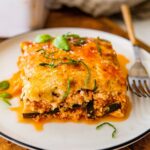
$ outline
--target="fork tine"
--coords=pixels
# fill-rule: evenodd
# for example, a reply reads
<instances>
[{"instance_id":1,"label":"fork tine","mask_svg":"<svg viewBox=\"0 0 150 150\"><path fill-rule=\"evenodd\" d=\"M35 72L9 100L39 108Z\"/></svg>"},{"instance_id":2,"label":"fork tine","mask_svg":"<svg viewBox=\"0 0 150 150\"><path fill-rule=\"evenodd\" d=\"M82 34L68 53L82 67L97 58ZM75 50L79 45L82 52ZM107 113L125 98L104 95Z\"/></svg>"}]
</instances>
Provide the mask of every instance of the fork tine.
<instances>
[{"instance_id":1,"label":"fork tine","mask_svg":"<svg viewBox=\"0 0 150 150\"><path fill-rule=\"evenodd\" d=\"M139 84L139 88L141 92L143 92L146 96L150 97L149 93L148 93L146 89L145 91L145 88L143 87L145 87L141 80L138 80Z\"/></svg>"},{"instance_id":2,"label":"fork tine","mask_svg":"<svg viewBox=\"0 0 150 150\"><path fill-rule=\"evenodd\" d=\"M142 96L138 93L136 91L134 87L132 89L133 84L131 83L133 83L131 79L129 77L127 81L128 81L128 86L131 92L133 93L139 97L140 97ZM134 89L134 90L133 91L133 89Z\"/></svg>"},{"instance_id":3,"label":"fork tine","mask_svg":"<svg viewBox=\"0 0 150 150\"><path fill-rule=\"evenodd\" d=\"M133 80L133 82L132 86L136 91L137 93L144 97L146 97L144 93L143 95L143 92L140 91L137 85L138 85L138 84L137 80Z\"/></svg>"},{"instance_id":4,"label":"fork tine","mask_svg":"<svg viewBox=\"0 0 150 150\"><path fill-rule=\"evenodd\" d=\"M149 94L150 94L150 90L147 84L146 80L144 80L144 84L146 89Z\"/></svg>"}]
</instances>

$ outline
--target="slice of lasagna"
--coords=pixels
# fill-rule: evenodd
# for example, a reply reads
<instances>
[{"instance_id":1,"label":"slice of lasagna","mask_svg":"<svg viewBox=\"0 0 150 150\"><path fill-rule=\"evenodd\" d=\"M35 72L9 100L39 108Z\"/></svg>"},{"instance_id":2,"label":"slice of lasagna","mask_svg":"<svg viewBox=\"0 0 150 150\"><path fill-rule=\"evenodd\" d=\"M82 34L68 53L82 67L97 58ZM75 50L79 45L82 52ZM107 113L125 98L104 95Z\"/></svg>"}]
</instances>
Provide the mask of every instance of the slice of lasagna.
<instances>
[{"instance_id":1,"label":"slice of lasagna","mask_svg":"<svg viewBox=\"0 0 150 150\"><path fill-rule=\"evenodd\" d=\"M97 119L105 115L112 115L116 117L124 117L127 106L126 83L126 77L121 70L115 51L114 51L110 42L99 38L95 38L81 37L75 34L67 34L56 37L51 37L47 35L40 35L35 42L25 42L21 43L22 54L19 58L18 63L19 69L21 73L21 77L23 84L21 99L23 103L23 118L54 118L64 120ZM44 40L40 40L44 38Z\"/></svg>"}]
</instances>

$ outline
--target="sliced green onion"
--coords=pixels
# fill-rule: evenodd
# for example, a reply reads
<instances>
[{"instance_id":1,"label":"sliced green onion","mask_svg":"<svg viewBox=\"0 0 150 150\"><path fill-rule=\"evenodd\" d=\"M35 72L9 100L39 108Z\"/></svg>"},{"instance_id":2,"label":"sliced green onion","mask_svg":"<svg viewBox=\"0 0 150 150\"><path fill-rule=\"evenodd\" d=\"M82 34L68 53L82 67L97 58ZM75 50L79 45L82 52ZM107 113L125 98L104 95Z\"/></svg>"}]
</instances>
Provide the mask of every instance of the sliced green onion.
<instances>
[{"instance_id":1,"label":"sliced green onion","mask_svg":"<svg viewBox=\"0 0 150 150\"><path fill-rule=\"evenodd\" d=\"M12 96L8 93L4 92L5 93L0 93L0 100L4 101L6 104L11 105L11 103L9 101Z\"/></svg>"},{"instance_id":2,"label":"sliced green onion","mask_svg":"<svg viewBox=\"0 0 150 150\"><path fill-rule=\"evenodd\" d=\"M69 51L70 49L69 43L68 42L66 38L62 35L63 36L58 36L54 39L53 44L54 46L65 51Z\"/></svg>"},{"instance_id":3,"label":"sliced green onion","mask_svg":"<svg viewBox=\"0 0 150 150\"><path fill-rule=\"evenodd\" d=\"M1 81L0 84L0 90L4 90L8 89L10 85L8 81Z\"/></svg>"},{"instance_id":4,"label":"sliced green onion","mask_svg":"<svg viewBox=\"0 0 150 150\"><path fill-rule=\"evenodd\" d=\"M42 35L38 35L35 39L35 42L38 43L42 43L50 41L52 38L49 34L40 34Z\"/></svg>"},{"instance_id":5,"label":"sliced green onion","mask_svg":"<svg viewBox=\"0 0 150 150\"><path fill-rule=\"evenodd\" d=\"M114 131L112 133L112 138L115 138L117 130L115 126L108 122L105 122L101 124L96 127L96 130L98 130L102 128L103 126L108 125L114 129Z\"/></svg>"},{"instance_id":6,"label":"sliced green onion","mask_svg":"<svg viewBox=\"0 0 150 150\"><path fill-rule=\"evenodd\" d=\"M67 89L63 96L63 100L67 98L70 92L71 86L71 81L72 80L68 79L67 84Z\"/></svg>"}]
</instances>

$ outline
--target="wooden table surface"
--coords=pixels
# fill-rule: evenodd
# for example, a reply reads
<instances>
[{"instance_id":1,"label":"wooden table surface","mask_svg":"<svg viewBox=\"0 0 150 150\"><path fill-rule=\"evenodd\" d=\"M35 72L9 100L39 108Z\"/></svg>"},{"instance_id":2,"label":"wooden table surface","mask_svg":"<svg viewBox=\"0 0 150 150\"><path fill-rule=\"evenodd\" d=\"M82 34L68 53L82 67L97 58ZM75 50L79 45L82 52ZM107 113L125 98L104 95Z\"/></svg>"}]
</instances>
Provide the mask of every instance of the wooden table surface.
<instances>
[{"instance_id":1,"label":"wooden table surface","mask_svg":"<svg viewBox=\"0 0 150 150\"><path fill-rule=\"evenodd\" d=\"M71 10L72 9L61 9L63 10L55 11L54 10L50 12L46 23L45 26L45 28L58 27L75 27L90 28L104 31L119 35L124 37L127 38L127 33L121 29L118 25L109 19L105 17L102 17L94 18L75 9ZM150 134L148 135L147 135L142 139L135 143L125 148L121 149L122 150L150 150ZM0 150L23 150L25 149L21 147L6 140L2 138L0 138ZM143 47L149 51L150 49L150 47L142 42L140 41L139 40L139 44L142 48ZM1 42L3 39L0 40Z\"/></svg>"}]
</instances>

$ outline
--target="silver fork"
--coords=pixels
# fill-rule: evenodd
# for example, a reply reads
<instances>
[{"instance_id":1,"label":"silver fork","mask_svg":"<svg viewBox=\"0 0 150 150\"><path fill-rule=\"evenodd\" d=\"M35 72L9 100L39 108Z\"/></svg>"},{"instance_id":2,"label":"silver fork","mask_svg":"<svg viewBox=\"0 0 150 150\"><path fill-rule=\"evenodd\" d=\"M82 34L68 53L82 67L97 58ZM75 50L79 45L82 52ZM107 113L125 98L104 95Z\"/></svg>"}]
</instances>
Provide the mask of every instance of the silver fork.
<instances>
[{"instance_id":1,"label":"silver fork","mask_svg":"<svg viewBox=\"0 0 150 150\"><path fill-rule=\"evenodd\" d=\"M140 48L138 46L135 36L132 23L131 16L129 8L126 4L123 4L122 7L121 7L124 19L127 29L130 41L131 41L133 46L135 57L135 62L129 71L128 78L128 86L132 93L133 93L140 97L150 97L150 79L147 72L145 67L144 66L141 61L140 54Z\"/></svg>"}]
</instances>

